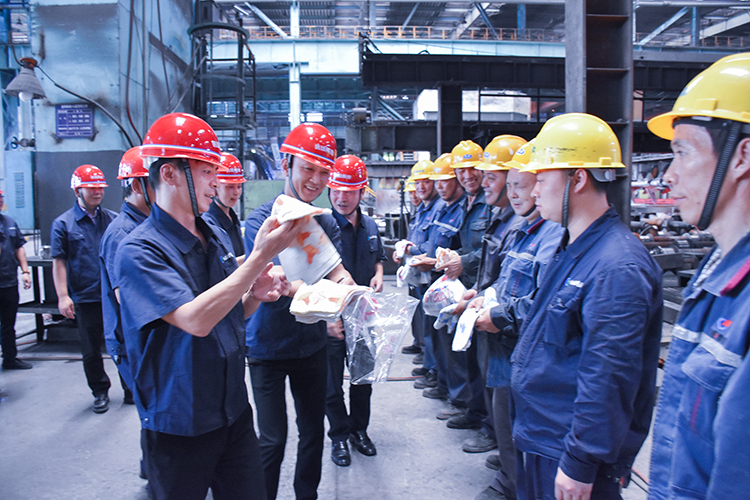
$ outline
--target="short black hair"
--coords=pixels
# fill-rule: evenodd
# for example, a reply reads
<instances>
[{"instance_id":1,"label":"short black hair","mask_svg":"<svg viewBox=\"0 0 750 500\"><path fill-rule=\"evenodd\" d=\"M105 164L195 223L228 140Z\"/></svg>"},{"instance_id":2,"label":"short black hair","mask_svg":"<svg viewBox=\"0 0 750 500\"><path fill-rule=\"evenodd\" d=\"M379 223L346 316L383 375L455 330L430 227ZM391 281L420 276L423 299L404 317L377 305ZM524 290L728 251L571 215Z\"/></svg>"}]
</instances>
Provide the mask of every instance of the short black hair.
<instances>
[{"instance_id":1,"label":"short black hair","mask_svg":"<svg viewBox=\"0 0 750 500\"><path fill-rule=\"evenodd\" d=\"M123 198L127 198L133 193L133 189L132 185L134 181L133 179L127 179L127 182L123 181L122 188L123 194Z\"/></svg>"},{"instance_id":2,"label":"short black hair","mask_svg":"<svg viewBox=\"0 0 750 500\"><path fill-rule=\"evenodd\" d=\"M160 170L161 166L165 164L180 159L170 158L157 158L149 167L149 182L153 189L157 189L161 182L160 179Z\"/></svg>"}]
</instances>

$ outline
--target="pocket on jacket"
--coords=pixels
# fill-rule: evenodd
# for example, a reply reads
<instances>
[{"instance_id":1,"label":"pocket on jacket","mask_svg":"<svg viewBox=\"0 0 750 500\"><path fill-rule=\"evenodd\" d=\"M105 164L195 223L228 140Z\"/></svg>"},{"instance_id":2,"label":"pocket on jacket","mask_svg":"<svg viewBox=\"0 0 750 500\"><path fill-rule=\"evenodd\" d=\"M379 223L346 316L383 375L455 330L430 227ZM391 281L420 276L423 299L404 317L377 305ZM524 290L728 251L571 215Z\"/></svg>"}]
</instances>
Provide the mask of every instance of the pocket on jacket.
<instances>
[{"instance_id":1,"label":"pocket on jacket","mask_svg":"<svg viewBox=\"0 0 750 500\"><path fill-rule=\"evenodd\" d=\"M568 353L580 352L582 343L580 321L580 312L581 288L567 283L554 295L547 305L545 313L548 317L542 342L561 348L565 348Z\"/></svg>"}]
</instances>

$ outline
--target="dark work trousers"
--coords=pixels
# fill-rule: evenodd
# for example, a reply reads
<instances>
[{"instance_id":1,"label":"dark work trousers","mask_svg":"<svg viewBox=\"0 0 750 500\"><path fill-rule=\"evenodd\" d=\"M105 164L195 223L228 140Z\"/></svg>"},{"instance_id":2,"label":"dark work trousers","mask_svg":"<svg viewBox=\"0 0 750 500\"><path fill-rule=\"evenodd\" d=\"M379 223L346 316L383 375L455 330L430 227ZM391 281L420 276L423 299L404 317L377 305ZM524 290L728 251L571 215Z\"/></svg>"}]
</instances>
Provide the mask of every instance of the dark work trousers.
<instances>
[{"instance_id":1,"label":"dark work trousers","mask_svg":"<svg viewBox=\"0 0 750 500\"><path fill-rule=\"evenodd\" d=\"M75 314L81 342L81 351L83 359L83 365L88 384L92 391L94 397L108 393L111 383L105 371L101 352L104 345L104 339L102 313L102 306L101 302L74 303Z\"/></svg>"},{"instance_id":2,"label":"dark work trousers","mask_svg":"<svg viewBox=\"0 0 750 500\"><path fill-rule=\"evenodd\" d=\"M306 358L283 360L264 360L248 359L253 392L258 418L260 448L266 483L267 498L271 500L276 498L282 461L288 432L285 391L285 380L288 376L295 406L299 439L294 483L294 487L297 500L317 499L317 488L320 481L325 432L324 426L327 374L327 364L326 347Z\"/></svg>"},{"instance_id":3,"label":"dark work trousers","mask_svg":"<svg viewBox=\"0 0 750 500\"><path fill-rule=\"evenodd\" d=\"M15 359L17 355L15 328L16 317L18 309L19 298L18 285L7 287L0 288L0 339L2 347L2 356L5 360L10 361Z\"/></svg>"},{"instance_id":4,"label":"dark work trousers","mask_svg":"<svg viewBox=\"0 0 750 500\"><path fill-rule=\"evenodd\" d=\"M447 327L443 327L437 330L431 327L433 338L433 347L437 366L438 378L438 387L448 393L449 402L460 408L468 408L471 402L471 389L467 369L467 351L452 351L453 334L447 333ZM436 318L428 316L433 322Z\"/></svg>"},{"instance_id":5,"label":"dark work trousers","mask_svg":"<svg viewBox=\"0 0 750 500\"><path fill-rule=\"evenodd\" d=\"M554 491L554 483L558 468L559 461L531 453L525 453L517 451L516 461L518 474L517 495L518 500L555 500ZM622 500L620 482L603 475L599 475L595 478L591 496L591 500Z\"/></svg>"},{"instance_id":6,"label":"dark work trousers","mask_svg":"<svg viewBox=\"0 0 750 500\"><path fill-rule=\"evenodd\" d=\"M489 358L488 336L488 332L474 330L472 344L477 347L474 352L479 373L478 372L479 381L473 381L481 383L481 388L485 414L482 423L481 432L494 440L495 438L493 408L493 388L486 387ZM472 387L477 387L477 385L472 385Z\"/></svg>"},{"instance_id":7,"label":"dark work trousers","mask_svg":"<svg viewBox=\"0 0 750 500\"><path fill-rule=\"evenodd\" d=\"M516 478L517 474L516 457L516 452L512 435L512 423L510 411L510 391L508 386L490 389L493 394L492 400L495 432L498 448L500 463L500 467L492 481L491 487L500 492L510 499L516 498Z\"/></svg>"},{"instance_id":8,"label":"dark work trousers","mask_svg":"<svg viewBox=\"0 0 750 500\"><path fill-rule=\"evenodd\" d=\"M423 311L420 303L419 304L412 319L412 332L413 340L412 345L421 349L424 350L425 338L422 324L423 320ZM421 301L422 297L419 291L419 288L413 285L408 285L408 291L410 296L416 298Z\"/></svg>"},{"instance_id":9,"label":"dark work trousers","mask_svg":"<svg viewBox=\"0 0 750 500\"><path fill-rule=\"evenodd\" d=\"M370 403L372 391L372 384L349 384L349 410L348 414L344 398L343 382L344 366L347 355L345 340L329 337L327 349L328 365L328 374L326 408L326 413L329 423L329 430L328 435L333 442L345 441L350 433L367 430L370 417Z\"/></svg>"},{"instance_id":10,"label":"dark work trousers","mask_svg":"<svg viewBox=\"0 0 750 500\"><path fill-rule=\"evenodd\" d=\"M463 372L466 377L466 383L470 390L470 396L467 405L468 411L466 416L478 422L482 422L483 429L488 415L487 407L485 402L486 382L486 373L482 375L478 361L478 355L479 345L475 336L477 332L474 330L471 344L464 354L462 359L465 364L463 368ZM489 437L494 437L494 431L492 434L488 433Z\"/></svg>"},{"instance_id":11,"label":"dark work trousers","mask_svg":"<svg viewBox=\"0 0 750 500\"><path fill-rule=\"evenodd\" d=\"M266 496L258 440L253 427L253 410L249 405L234 424L197 436L181 436L145 430L143 438L145 458L144 464L149 482L148 486L153 500L171 499L178 500L205 500L209 487L215 500L251 499L265 500Z\"/></svg>"}]
</instances>

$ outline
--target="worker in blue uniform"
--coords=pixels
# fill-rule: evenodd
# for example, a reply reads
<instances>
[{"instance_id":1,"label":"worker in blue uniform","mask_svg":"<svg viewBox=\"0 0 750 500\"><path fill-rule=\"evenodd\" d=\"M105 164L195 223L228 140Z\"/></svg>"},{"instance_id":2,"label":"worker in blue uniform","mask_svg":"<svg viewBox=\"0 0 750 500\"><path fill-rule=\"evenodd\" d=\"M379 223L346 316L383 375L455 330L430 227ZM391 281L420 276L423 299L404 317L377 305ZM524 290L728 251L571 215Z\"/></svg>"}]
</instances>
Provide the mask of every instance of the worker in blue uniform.
<instances>
[{"instance_id":1,"label":"worker in blue uniform","mask_svg":"<svg viewBox=\"0 0 750 500\"><path fill-rule=\"evenodd\" d=\"M673 328L654 424L649 499L746 499L750 491L750 430L746 422L750 411L750 361L747 356L750 343L750 287L748 281L750 266L750 78L750 52L722 58L693 79L680 94L671 111L651 119L647 125L654 134L670 140L675 157L663 177L683 221L709 231L717 244L703 260L683 293L684 299L679 317Z\"/></svg>"},{"instance_id":2,"label":"worker in blue uniform","mask_svg":"<svg viewBox=\"0 0 750 500\"><path fill-rule=\"evenodd\" d=\"M425 164L428 160L421 160L412 167L411 175L406 179L404 190L408 196L411 207L408 229L406 240L411 242L418 223L418 210L422 202L417 193L415 183L412 175L423 172ZM425 346L423 327L423 311L418 306L412 319L412 325L411 332L413 340L411 344L402 347L402 353L410 355L420 355L424 357L423 351ZM412 283L408 283L408 292L410 296L420 299L418 290L418 286ZM423 366L412 369L412 376L423 376L427 371ZM395 262L400 263L401 261L394 250L392 258ZM417 364L422 364L420 360Z\"/></svg>"},{"instance_id":3,"label":"worker in blue uniform","mask_svg":"<svg viewBox=\"0 0 750 500\"><path fill-rule=\"evenodd\" d=\"M151 210L151 204L156 197L148 182L148 168L140 154L140 147L133 147L123 155L118 168L118 179L122 181L124 200L120 214L112 221L105 231L101 241L99 254L101 271L102 301L102 309L105 343L107 351L117 367L123 387L125 404L134 404L132 389L134 385L133 377L127 357L122 327L120 308L119 287L113 278L117 275L115 265L117 249L124 238L146 219ZM141 460L140 477L146 478L145 465ZM145 452L145 435L142 430L141 435L142 448Z\"/></svg>"},{"instance_id":4,"label":"worker in blue uniform","mask_svg":"<svg viewBox=\"0 0 750 500\"><path fill-rule=\"evenodd\" d=\"M80 337L84 371L94 398L93 411L100 414L108 410L110 381L105 370L101 352L104 343L99 255L100 242L106 228L118 214L100 206L107 186L103 173L98 167L91 165L80 165L71 175L71 186L77 199L73 207L62 214L53 221L51 229L51 241L53 264L53 280L58 299L58 309L64 317L76 320Z\"/></svg>"},{"instance_id":5,"label":"worker in blue uniform","mask_svg":"<svg viewBox=\"0 0 750 500\"><path fill-rule=\"evenodd\" d=\"M118 247L124 237L144 221L149 214L154 195L147 181L148 169L140 153L140 147L134 147L126 152L120 162L117 177L123 184L124 200L120 214L109 224L102 237L99 254L101 274L102 311L106 349L117 367L124 384L125 395L124 402L128 404L134 404L132 392L133 380L125 348L120 314L118 285L113 280L116 274L114 265Z\"/></svg>"},{"instance_id":6,"label":"worker in blue uniform","mask_svg":"<svg viewBox=\"0 0 750 500\"><path fill-rule=\"evenodd\" d=\"M253 428L253 416L244 379L244 319L264 300L275 300L280 294L280 280L270 275L268 262L298 234L299 224L263 224L253 253L238 267L227 236L209 226L200 216L209 206L216 187L216 171L221 158L216 135L206 122L187 113L172 113L157 119L146 135L140 152L149 161L149 182L156 195L150 216L129 234L118 247L115 262L115 283L119 285L123 334L134 385L134 396L144 432L145 464L152 499L204 499L210 488L216 499L251 498L261 500L266 498L258 441Z\"/></svg>"},{"instance_id":7,"label":"worker in blue uniform","mask_svg":"<svg viewBox=\"0 0 750 500\"><path fill-rule=\"evenodd\" d=\"M208 210L201 215L207 222L221 228L229 236L235 256L238 258L238 262L242 262L244 253L244 245L240 221L234 210L242 195L242 189L245 179L241 162L235 156L228 153L222 153L221 162L217 176L218 180L218 185L215 196Z\"/></svg>"},{"instance_id":8,"label":"worker in blue uniform","mask_svg":"<svg viewBox=\"0 0 750 500\"><path fill-rule=\"evenodd\" d=\"M258 416L260 446L269 500L276 498L287 436L286 391L285 381L288 377L296 410L299 439L294 480L294 488L297 500L317 498L317 488L320 481L325 434L324 426L327 383L327 362L326 349L328 333L326 323L305 324L298 322L289 311L292 298L302 281L292 282L286 296L276 302L263 304L246 322L246 336L247 354L254 398ZM281 165L287 176L283 194L311 204L325 189L336 154L336 143L330 132L322 125L305 123L294 128L285 139L279 150L285 155ZM245 244L247 253L253 250L258 230L271 213L275 198L253 210L245 222ZM338 251L342 252L339 227L333 216L323 214L315 218ZM353 284L349 274L340 263L326 276L330 281Z\"/></svg>"},{"instance_id":9,"label":"worker in blue uniform","mask_svg":"<svg viewBox=\"0 0 750 500\"><path fill-rule=\"evenodd\" d=\"M606 184L616 179L616 170L624 170L617 136L604 121L590 114L567 113L548 120L536 138L529 162L523 170L537 172L537 182L532 192L543 218L560 223L567 230L543 277L511 358L511 382L513 433L517 454L517 494L519 499L620 499L621 485L628 480L632 463L647 435L653 410L662 313L661 271L640 242L621 221L619 215L607 202Z\"/></svg>"},{"instance_id":10,"label":"worker in blue uniform","mask_svg":"<svg viewBox=\"0 0 750 500\"><path fill-rule=\"evenodd\" d=\"M368 178L365 163L355 155L344 155L336 159L328 180L329 195L334 217L340 229L342 244L342 260L344 267L351 275L357 285L370 286L376 293L383 290L383 263L386 259L378 228L374 220L360 211L359 204L367 187ZM329 423L328 435L332 441L331 461L340 466L348 466L352 462L346 440L349 439L355 449L365 456L374 456L377 452L376 447L367 434L371 410L372 383L349 384L349 411L345 403L343 387L344 364L347 358L347 348L343 323L340 319L328 325L328 385L326 403L326 413Z\"/></svg>"},{"instance_id":11,"label":"worker in blue uniform","mask_svg":"<svg viewBox=\"0 0 750 500\"><path fill-rule=\"evenodd\" d=\"M445 269L446 277L460 279L468 289L476 284L479 264L481 260L483 238L489 226L494 203L508 202L503 183L499 196L493 199L493 203L486 203L486 196L482 187L484 170L492 170L498 182L504 182L506 169L504 162L511 160L514 154L526 141L520 137L511 135L501 135L494 138L484 151L477 145L468 141L464 141L455 147L452 153L454 160L452 165L460 181L465 188L473 189L478 180L481 196L477 198L474 204L466 207L467 214L460 232L461 248L456 256L437 270ZM492 405L492 393L486 386L487 360L488 352L486 335L482 332L475 335L475 340L467 350L467 374L470 378L468 383L472 390L471 402L466 413L453 415L448 421L448 425L459 428L474 427L481 421L480 430L462 444L463 451L470 453L481 453L489 451L497 447L493 426ZM467 302L463 302L455 312L460 315ZM474 296L474 292L469 292L467 298Z\"/></svg>"},{"instance_id":12,"label":"worker in blue uniform","mask_svg":"<svg viewBox=\"0 0 750 500\"><path fill-rule=\"evenodd\" d=\"M18 267L21 267L24 289L29 289L31 285L30 273L24 248L26 241L15 221L9 216L0 214L0 337L3 361L2 366L3 370L20 369L31 369L32 365L26 361L18 359L16 342L15 325L19 302L18 277ZM0 190L0 209L4 208L4 194Z\"/></svg>"},{"instance_id":13,"label":"worker in blue uniform","mask_svg":"<svg viewBox=\"0 0 750 500\"><path fill-rule=\"evenodd\" d=\"M429 240L432 224L444 203L435 190L434 181L429 178L433 174L434 163L428 160L421 160L414 167L412 171L416 192L421 202L417 209L413 225L409 233L411 245L406 246L406 254L413 256L427 255L429 248L436 249ZM431 324L427 327L427 321L422 308L418 307L413 321L421 320L420 326L424 341L423 352L419 354L411 361L415 364L420 365L424 370L423 379L435 368L435 358L433 346L433 339L430 334ZM420 284L414 288L414 297L421 301L431 281L430 266L428 265L421 269ZM432 382L436 386L436 376ZM441 392L441 399L445 397Z\"/></svg>"},{"instance_id":14,"label":"worker in blue uniform","mask_svg":"<svg viewBox=\"0 0 750 500\"><path fill-rule=\"evenodd\" d=\"M457 412L464 412L471 399L471 390L467 383L466 364L466 352L453 352L451 346L452 336L448 331L446 326L438 329L434 328L435 317L426 315L422 326L431 337L435 362L435 367L422 378L415 381L414 388L423 389L424 396L449 400L449 406L437 414L438 419L447 420ZM452 158L447 153L436 160L430 177L443 204L428 231L430 244L425 254L416 258L420 263L417 268L430 273L431 282L439 279L442 275L435 271L437 248L457 249L459 245L458 233L464 218L463 202L466 195L457 180L451 164Z\"/></svg>"},{"instance_id":15,"label":"worker in blue uniform","mask_svg":"<svg viewBox=\"0 0 750 500\"><path fill-rule=\"evenodd\" d=\"M507 498L516 498L516 455L512 436L510 407L510 357L517 339L518 332L547 266L558 247L563 231L560 225L542 218L531 194L536 181L535 174L518 170L529 157L531 148L522 145L511 161L504 164L511 169L507 173L506 192L514 212L523 219L523 223L512 231L506 242L507 247L498 278L493 284L499 305L481 310L474 327L476 331L486 332L487 362L486 385L492 393L491 401L494 433L498 450L499 467L490 485L477 496L475 500L501 500ZM490 164L482 165L488 185L495 179L500 167ZM484 302L484 295L472 300L468 308L481 309Z\"/></svg>"}]
</instances>

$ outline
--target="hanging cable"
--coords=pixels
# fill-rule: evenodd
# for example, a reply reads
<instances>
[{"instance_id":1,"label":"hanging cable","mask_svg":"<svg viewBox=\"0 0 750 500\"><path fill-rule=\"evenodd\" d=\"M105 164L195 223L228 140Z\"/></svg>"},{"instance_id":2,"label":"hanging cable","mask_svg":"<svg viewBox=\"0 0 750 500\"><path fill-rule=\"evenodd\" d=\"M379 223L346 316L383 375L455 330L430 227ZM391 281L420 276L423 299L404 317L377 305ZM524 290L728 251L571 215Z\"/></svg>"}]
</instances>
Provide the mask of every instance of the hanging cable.
<instances>
[{"instance_id":1,"label":"hanging cable","mask_svg":"<svg viewBox=\"0 0 750 500\"><path fill-rule=\"evenodd\" d=\"M129 101L130 73L132 53L133 30L133 26L135 22L134 7L135 0L130 0L130 17L128 43L127 64L126 71L125 94L125 104L127 117L129 122L140 142L142 142L142 138L139 133L133 121L130 110Z\"/></svg>"},{"instance_id":2,"label":"hanging cable","mask_svg":"<svg viewBox=\"0 0 750 500\"><path fill-rule=\"evenodd\" d=\"M166 56L164 52L165 45L164 43L162 25L161 13L160 6L160 0L156 0L157 12L157 16L159 32L159 39L161 43L162 47L161 53L162 55L162 62L164 74L164 80L168 99L167 103L171 101L171 95L168 78L166 62Z\"/></svg>"},{"instance_id":3,"label":"hanging cable","mask_svg":"<svg viewBox=\"0 0 750 500\"><path fill-rule=\"evenodd\" d=\"M63 86L52 79L41 67L37 65L36 68L40 70L56 87L100 109L103 113L115 123L127 140L130 147L135 147L136 145L132 140L123 126L110 112L99 103L91 99L81 95Z\"/></svg>"}]
</instances>

